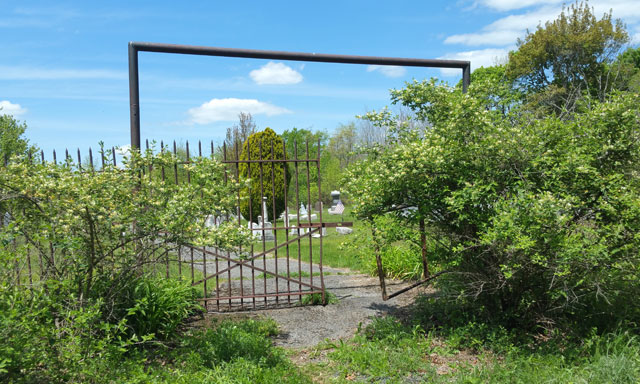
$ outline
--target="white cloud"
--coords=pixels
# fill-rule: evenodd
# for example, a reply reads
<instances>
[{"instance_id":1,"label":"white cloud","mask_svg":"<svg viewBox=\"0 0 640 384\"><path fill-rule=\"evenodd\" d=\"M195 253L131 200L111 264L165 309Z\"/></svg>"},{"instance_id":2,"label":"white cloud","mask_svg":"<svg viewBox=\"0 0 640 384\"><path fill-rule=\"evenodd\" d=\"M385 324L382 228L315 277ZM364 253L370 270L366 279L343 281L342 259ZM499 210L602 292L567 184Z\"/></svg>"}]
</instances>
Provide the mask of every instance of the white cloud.
<instances>
[{"instance_id":1,"label":"white cloud","mask_svg":"<svg viewBox=\"0 0 640 384\"><path fill-rule=\"evenodd\" d=\"M506 46L515 44L517 39L525 36L527 29L533 31L539 25L543 25L548 21L555 20L562 10L563 1L553 0L522 0L518 1L508 0L481 0L475 5L482 5L498 11L511 11L531 7L530 11L519 14L511 14L503 17L485 26L479 31L470 33L451 35L444 40L445 44L460 44L470 46ZM640 18L640 7L637 0L604 0L588 4L593 8L594 15L598 18L612 10L613 19L620 18L629 25L629 31L633 30Z\"/></svg>"},{"instance_id":2,"label":"white cloud","mask_svg":"<svg viewBox=\"0 0 640 384\"><path fill-rule=\"evenodd\" d=\"M200 124L206 124L221 121L235 121L240 112L250 113L253 115L258 115L263 114L269 116L291 113L288 109L254 99L245 99L231 98L219 99L215 98L198 107L192 108L188 110L191 123Z\"/></svg>"},{"instance_id":3,"label":"white cloud","mask_svg":"<svg viewBox=\"0 0 640 384\"><path fill-rule=\"evenodd\" d=\"M3 114L17 116L21 115L27 112L27 109L22 107L21 105L12 103L10 101L6 100L2 100L1 102L0 100L0 114Z\"/></svg>"},{"instance_id":4,"label":"white cloud","mask_svg":"<svg viewBox=\"0 0 640 384\"><path fill-rule=\"evenodd\" d=\"M488 49L467 51L454 53L449 53L439 58L441 59L454 60L463 60L471 62L471 70L481 67L486 67L500 64L505 62L508 54L508 49L494 48L490 48ZM454 76L461 75L461 70L457 69L441 69L442 76Z\"/></svg>"},{"instance_id":5,"label":"white cloud","mask_svg":"<svg viewBox=\"0 0 640 384\"><path fill-rule=\"evenodd\" d=\"M533 5L554 4L559 4L564 2L564 0L480 0L478 3L487 7L500 11L507 11L525 8Z\"/></svg>"},{"instance_id":6,"label":"white cloud","mask_svg":"<svg viewBox=\"0 0 640 384\"><path fill-rule=\"evenodd\" d=\"M258 69L251 71L249 75L254 82L260 85L269 85L274 84L278 85L289 84L295 84L299 83L303 80L303 76L298 72L290 67L282 63L270 62Z\"/></svg>"},{"instance_id":7,"label":"white cloud","mask_svg":"<svg viewBox=\"0 0 640 384\"><path fill-rule=\"evenodd\" d=\"M511 15L501 18L490 24L482 28L480 32L453 35L446 38L444 44L461 44L471 46L491 45L498 46L512 45L516 43L517 39L524 36L527 29L532 30L536 28L538 24L543 24L549 20L553 20L560 12L560 8L551 8L545 7L537 10L518 15Z\"/></svg>"},{"instance_id":8,"label":"white cloud","mask_svg":"<svg viewBox=\"0 0 640 384\"><path fill-rule=\"evenodd\" d=\"M623 18L627 20L631 18L638 18L640 15L640 9L637 0L598 0L587 4L594 9L596 17L600 18L603 14L613 10L613 16ZM560 0L479 0L474 4L480 5L502 12L517 10L534 6L540 7L543 6L555 6L559 11L562 5L571 5L574 1Z\"/></svg>"},{"instance_id":9,"label":"white cloud","mask_svg":"<svg viewBox=\"0 0 640 384\"><path fill-rule=\"evenodd\" d=\"M406 74L406 70L404 67L396 66L369 65L368 65L367 68L367 72L372 72L377 71L384 75L384 76L394 78L403 76Z\"/></svg>"},{"instance_id":10,"label":"white cloud","mask_svg":"<svg viewBox=\"0 0 640 384\"><path fill-rule=\"evenodd\" d=\"M640 26L638 26L634 29L636 30L632 33L630 33L631 37L631 44L635 45L639 45L640 43Z\"/></svg>"},{"instance_id":11,"label":"white cloud","mask_svg":"<svg viewBox=\"0 0 640 384\"><path fill-rule=\"evenodd\" d=\"M101 69L52 69L32 67L6 66L0 66L0 80L57 80L80 79L124 79L128 77L125 72Z\"/></svg>"}]
</instances>

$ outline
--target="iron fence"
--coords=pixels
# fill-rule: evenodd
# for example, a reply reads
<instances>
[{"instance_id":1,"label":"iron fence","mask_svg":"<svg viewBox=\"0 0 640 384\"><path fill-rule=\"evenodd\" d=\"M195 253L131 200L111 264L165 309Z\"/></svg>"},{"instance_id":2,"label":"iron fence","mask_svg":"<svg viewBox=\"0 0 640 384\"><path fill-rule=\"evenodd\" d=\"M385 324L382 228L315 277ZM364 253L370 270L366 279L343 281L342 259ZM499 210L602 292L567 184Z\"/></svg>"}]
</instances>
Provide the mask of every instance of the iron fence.
<instances>
[{"instance_id":1,"label":"iron fence","mask_svg":"<svg viewBox=\"0 0 640 384\"><path fill-rule=\"evenodd\" d=\"M203 151L202 141L194 151L187 140L183 148L174 141L170 147L161 141L159 151L172 151L174 161L169 167L163 165L155 169L150 165L144 172L153 173L163 181L176 184L192 182L190 170L184 166L193 162L195 156L215 158L225 164L224 183L241 182L253 174L259 175L243 189L238 189L235 207L231 212L211 212L209 217L196 219L206 221L209 226L217 226L226 221L248 229L252 236L249 247L230 249L223 249L213 246L200 247L185 243L173 243L170 234L164 233L146 244L153 247L143 264L148 272L168 278L187 279L202 292L200 300L208 310L217 311L250 309L297 304L307 295L318 295L324 303L325 291L322 258L323 237L326 227L338 225L334 223L323 223L322 208L314 213L312 208L318 201L321 208L320 151L314 157L310 157L308 141L301 146L294 142L292 157L287 156L286 142L282 141L283 158L276 158L273 141L264 145L269 146L263 152L263 143L259 142L259 156L252 158L250 149L241 157L239 148L216 147L213 142L208 143L208 150ZM79 148L73 153L65 148L63 158L54 149L50 162L62 166L72 167L81 174L89 172L102 172L108 165L119 166L118 149L113 147L107 150L103 148L96 153L90 148L84 158ZM13 268L16 284L32 287L46 278L47 264L40 253L27 243L14 238L9 247L27 247L26 252L17 252ZM284 191L284 212L277 212L276 189ZM46 163L44 150L30 156L32 162ZM64 250L51 250L55 256L51 261L64 262ZM252 197L257 187L262 198L258 203ZM259 217L254 217L254 204L261 204ZM248 206L246 218L240 210L244 201ZM312 181L311 175L314 168L318 177ZM275 177L279 171L284 171L284 178ZM153 146L146 140L146 148L153 150ZM112 252L111 257L117 259L117 254ZM290 189L295 196L289 196Z\"/></svg>"}]
</instances>

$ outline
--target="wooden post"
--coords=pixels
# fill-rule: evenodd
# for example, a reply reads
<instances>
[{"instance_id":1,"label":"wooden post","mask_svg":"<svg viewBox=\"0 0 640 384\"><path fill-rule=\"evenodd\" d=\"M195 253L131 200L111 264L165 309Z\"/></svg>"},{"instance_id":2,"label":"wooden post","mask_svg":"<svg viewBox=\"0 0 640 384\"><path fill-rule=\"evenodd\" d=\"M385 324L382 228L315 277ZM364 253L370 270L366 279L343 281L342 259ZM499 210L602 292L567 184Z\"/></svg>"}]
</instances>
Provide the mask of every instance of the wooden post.
<instances>
[{"instance_id":1,"label":"wooden post","mask_svg":"<svg viewBox=\"0 0 640 384\"><path fill-rule=\"evenodd\" d=\"M388 298L386 290L385 277L384 269L383 269L381 257L380 248L376 234L376 229L372 224L372 235L373 239L376 258L378 275L380 280L380 284L382 292L382 297L385 302Z\"/></svg>"},{"instance_id":2,"label":"wooden post","mask_svg":"<svg viewBox=\"0 0 640 384\"><path fill-rule=\"evenodd\" d=\"M425 229L425 223L424 218L420 218L420 225L421 247L422 256L423 274L423 278L425 278L429 277L429 274L427 256L426 236Z\"/></svg>"}]
</instances>

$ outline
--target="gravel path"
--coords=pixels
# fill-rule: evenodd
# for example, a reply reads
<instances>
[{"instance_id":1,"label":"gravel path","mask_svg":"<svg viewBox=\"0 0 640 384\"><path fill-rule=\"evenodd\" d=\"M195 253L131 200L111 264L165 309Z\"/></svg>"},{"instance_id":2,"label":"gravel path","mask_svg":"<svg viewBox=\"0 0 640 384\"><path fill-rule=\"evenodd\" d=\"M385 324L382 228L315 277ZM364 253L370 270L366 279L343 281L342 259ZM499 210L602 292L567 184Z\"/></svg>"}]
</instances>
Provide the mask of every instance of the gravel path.
<instances>
[{"instance_id":1,"label":"gravel path","mask_svg":"<svg viewBox=\"0 0 640 384\"><path fill-rule=\"evenodd\" d=\"M275 319L280 326L281 333L275 341L279 345L294 348L305 348L314 346L326 339L333 340L352 337L359 326L369 323L373 317L396 313L402 310L412 303L415 296L415 292L408 293L387 301L382 300L379 279L360 274L342 274L344 275L326 276L325 283L328 291L336 295L339 300L337 304L331 304L324 306L307 306L295 308L276 309L261 311L261 314ZM393 292L405 286L405 282L387 281L387 292Z\"/></svg>"},{"instance_id":2,"label":"gravel path","mask_svg":"<svg viewBox=\"0 0 640 384\"><path fill-rule=\"evenodd\" d=\"M401 312L413 303L416 293L427 292L427 288L415 289L386 302L382 300L378 278L356 273L346 269L323 267L325 289L337 297L339 303L326 305L304 306L296 305L296 296L289 305L287 298L280 298L277 303L271 298L265 303L263 298L256 299L256 310L251 310L252 304L251 299L245 300L246 310L227 313L210 313L214 317L259 317L264 316L272 318L279 324L281 332L276 339L276 344L292 348L305 348L314 346L326 339L333 340L352 337L358 326L369 323L372 317ZM240 267L230 270L232 280L227 280L229 276L227 271L222 274L225 278L220 284L220 296L227 296L230 288L233 295L239 294L242 290L245 294L253 292L254 287L250 278L252 269L243 266L242 281L240 277ZM304 283L310 283L313 276L313 285L319 285L319 265L289 260L289 273L297 272L299 268L305 272L300 280ZM255 278L255 294L266 292L273 293L277 286L280 293L287 290L287 279L273 278ZM276 261L272 256L264 260L266 267L264 269L262 257L254 262L255 266L274 273L277 265L279 273L286 276L287 259L281 258ZM387 292L391 293L406 286L402 281L387 280ZM304 291L311 289L289 281L291 289ZM207 260L207 272L215 271L215 263ZM218 267L222 270L227 267L227 261L219 262ZM240 300L233 300L234 305L240 304ZM203 270L203 262L196 266ZM261 271L254 271L254 275L260 275ZM215 288L215 282L209 285Z\"/></svg>"}]
</instances>

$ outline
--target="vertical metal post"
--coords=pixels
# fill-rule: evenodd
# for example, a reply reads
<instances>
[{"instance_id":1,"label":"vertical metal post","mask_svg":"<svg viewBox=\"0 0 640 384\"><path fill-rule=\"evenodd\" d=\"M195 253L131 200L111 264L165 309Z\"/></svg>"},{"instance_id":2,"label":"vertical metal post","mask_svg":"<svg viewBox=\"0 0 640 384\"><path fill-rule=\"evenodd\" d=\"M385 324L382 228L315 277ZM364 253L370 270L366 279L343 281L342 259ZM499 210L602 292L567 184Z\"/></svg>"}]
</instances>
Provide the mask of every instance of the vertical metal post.
<instances>
[{"instance_id":1,"label":"vertical metal post","mask_svg":"<svg viewBox=\"0 0 640 384\"><path fill-rule=\"evenodd\" d=\"M140 149L140 117L139 94L139 84L138 61L138 50L133 42L130 42L128 47L129 65L129 80L130 102L130 126L131 144L132 150L135 148Z\"/></svg>"},{"instance_id":2,"label":"vertical metal post","mask_svg":"<svg viewBox=\"0 0 640 384\"><path fill-rule=\"evenodd\" d=\"M301 286L302 280L301 253L301 248L300 209L299 178L297 142L294 138L294 155L295 175L296 197L296 204L297 220L296 224L297 228L296 232L297 238L298 265L298 290L300 294L298 297L301 302L302 300L302 284Z\"/></svg>"},{"instance_id":3,"label":"vertical metal post","mask_svg":"<svg viewBox=\"0 0 640 384\"><path fill-rule=\"evenodd\" d=\"M306 170L307 206L307 215L309 228L307 233L309 241L309 262L310 284L311 286L310 288L313 292L313 247L312 228L311 214L312 210L311 203L311 197L310 170L310 166L309 159L310 161L309 145L308 138L306 141Z\"/></svg>"},{"instance_id":4,"label":"vertical metal post","mask_svg":"<svg viewBox=\"0 0 640 384\"><path fill-rule=\"evenodd\" d=\"M275 158L275 148L274 141L272 138L271 143L271 156L270 160L272 160L271 167L272 200L272 213L273 217L272 220L273 224L274 248L274 256L275 260L274 264L275 274L275 289L276 297L275 295L276 307L279 302L279 291L278 268L278 252L277 225L276 196L276 191L275 187L276 183L275 174L276 163L274 162ZM283 175L286 183L286 171L284 170L286 166L286 162L283 162Z\"/></svg>"},{"instance_id":5,"label":"vertical metal post","mask_svg":"<svg viewBox=\"0 0 640 384\"><path fill-rule=\"evenodd\" d=\"M287 150L285 141L283 139L283 157L285 161L283 164L284 178L283 182L284 182L285 218L284 223L285 242L289 244L289 240L290 220L289 222L288 195L287 174L289 173L289 169L287 159ZM290 295L287 295L287 301L289 305L291 303L290 268L290 260L289 245L285 247L286 249L286 258L287 280L287 291Z\"/></svg>"},{"instance_id":6,"label":"vertical metal post","mask_svg":"<svg viewBox=\"0 0 640 384\"><path fill-rule=\"evenodd\" d=\"M263 272L263 288L264 300L265 308L267 305L267 275L266 252L265 225L264 211L263 213L262 210L262 203L265 192L264 189L264 171L263 152L263 141L261 138L259 144L260 186L260 196L258 204L261 210L261 227L262 243ZM246 147L250 148L249 143Z\"/></svg>"},{"instance_id":7,"label":"vertical metal post","mask_svg":"<svg viewBox=\"0 0 640 384\"><path fill-rule=\"evenodd\" d=\"M327 301L325 289L323 271L323 231L324 227L320 226L319 249L319 262L318 260L321 285L322 297L322 301L323 305L327 305ZM317 179L318 197L320 202L319 217L319 221L322 226L323 224L323 206L321 186L320 158L320 153L321 145L320 139L318 139L317 146L317 157L316 161L317 171Z\"/></svg>"},{"instance_id":8,"label":"vertical metal post","mask_svg":"<svg viewBox=\"0 0 640 384\"><path fill-rule=\"evenodd\" d=\"M462 79L462 92L465 93L468 91L468 88L470 84L470 63L469 63L463 67L462 72L463 70Z\"/></svg>"},{"instance_id":9,"label":"vertical metal post","mask_svg":"<svg viewBox=\"0 0 640 384\"><path fill-rule=\"evenodd\" d=\"M255 277L255 266L254 255L255 247L254 249L253 229L252 202L252 190L251 183L248 183L248 207L249 219L248 223L251 235L250 255L251 263L252 297L252 303L254 310L256 307L256 301L255 294L256 296ZM247 138L247 170L246 177L252 178L251 163L251 150L252 146ZM236 160L240 160L237 157Z\"/></svg>"},{"instance_id":10,"label":"vertical metal post","mask_svg":"<svg viewBox=\"0 0 640 384\"><path fill-rule=\"evenodd\" d=\"M238 160L240 159L239 150L239 144L237 141L234 143L235 155L235 168L233 165L230 167L234 168L235 174L235 182L240 184L239 168L239 164ZM245 263L240 263L239 270L240 268L240 282L241 298L241 306L244 310L244 288L243 265ZM241 213L240 203L241 205L241 196L240 191L238 188L237 197L237 203L236 212L239 228L242 224ZM242 256L243 250L241 245L238 250L238 255ZM213 157L213 150L212 151L212 159ZM211 148L213 149L213 143Z\"/></svg>"}]
</instances>

